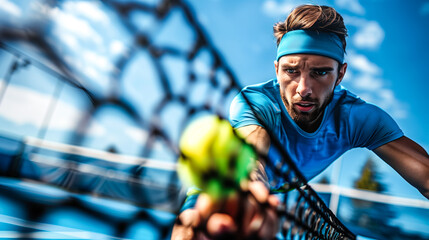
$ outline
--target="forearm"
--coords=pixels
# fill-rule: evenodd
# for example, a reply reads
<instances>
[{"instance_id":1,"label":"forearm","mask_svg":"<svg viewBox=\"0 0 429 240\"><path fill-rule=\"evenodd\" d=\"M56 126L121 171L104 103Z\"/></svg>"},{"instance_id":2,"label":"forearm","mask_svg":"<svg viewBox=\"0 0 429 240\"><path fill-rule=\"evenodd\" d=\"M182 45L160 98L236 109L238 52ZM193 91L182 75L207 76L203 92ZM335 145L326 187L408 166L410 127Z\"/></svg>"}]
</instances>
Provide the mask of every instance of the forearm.
<instances>
[{"instance_id":1,"label":"forearm","mask_svg":"<svg viewBox=\"0 0 429 240\"><path fill-rule=\"evenodd\" d=\"M263 127L256 125L252 125L237 129L241 136L245 138L246 142L254 146L257 151L259 156L267 155L269 150L270 144L270 139L269 135ZM250 180L255 181L259 181L263 183L267 189L271 189L270 188L267 175L265 169L265 161L261 158L256 161L255 167L250 176Z\"/></svg>"},{"instance_id":2,"label":"forearm","mask_svg":"<svg viewBox=\"0 0 429 240\"><path fill-rule=\"evenodd\" d=\"M264 155L268 154L268 152L270 145L270 139L269 135L263 127L256 125L252 125L243 127L237 129L237 130L242 138L243 137L246 141L248 143L254 146L258 153Z\"/></svg>"},{"instance_id":3,"label":"forearm","mask_svg":"<svg viewBox=\"0 0 429 240\"><path fill-rule=\"evenodd\" d=\"M259 181L263 183L265 187L269 190L270 188L268 177L265 170L265 166L262 161L257 161L254 169L251 173L250 176L250 180L253 181Z\"/></svg>"},{"instance_id":4,"label":"forearm","mask_svg":"<svg viewBox=\"0 0 429 240\"><path fill-rule=\"evenodd\" d=\"M404 137L384 145L374 150L375 153L384 160L402 176L407 181L421 192L425 197L429 199L429 155L422 147L413 141L406 137Z\"/></svg>"}]
</instances>

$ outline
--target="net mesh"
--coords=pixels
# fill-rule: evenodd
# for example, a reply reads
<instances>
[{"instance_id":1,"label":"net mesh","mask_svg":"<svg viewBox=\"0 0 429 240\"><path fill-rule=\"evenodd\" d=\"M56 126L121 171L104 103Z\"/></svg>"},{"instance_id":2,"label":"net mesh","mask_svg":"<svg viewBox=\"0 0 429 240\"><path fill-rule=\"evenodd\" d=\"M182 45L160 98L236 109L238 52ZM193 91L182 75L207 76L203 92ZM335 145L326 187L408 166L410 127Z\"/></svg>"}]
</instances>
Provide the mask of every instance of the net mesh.
<instances>
[{"instance_id":1,"label":"net mesh","mask_svg":"<svg viewBox=\"0 0 429 240\"><path fill-rule=\"evenodd\" d=\"M1 220L9 231L9 236L21 238L42 238L54 233L73 238L79 233L80 238L97 239L118 238L168 239L174 219L185 196L175 173L176 161L180 153L177 144L182 130L192 119L205 114L216 114L222 118L226 118L230 100L242 90L230 66L223 60L220 52L213 44L188 4L180 0L146 1L113 1L104 0L97 6L112 16L127 40L128 50L112 58L113 63L108 72L98 79L82 65L67 58L64 49L58 47L48 35L54 30L52 14L45 14L46 9L63 9L67 1L37 1L38 6L37 17L18 27L8 23L0 29L0 57L1 61L0 112L12 119L15 111L6 106L15 106L16 97L31 100L30 94L24 97L23 85L32 87L50 95L38 110L37 129L13 130L28 137L18 138L8 136L9 128L1 129L4 134L1 139L1 204L11 206L9 211L1 211ZM284 185L283 203L277 212L282 220L281 236L292 239L355 239L354 235L342 225L313 190L285 152L281 150L279 143L272 136L272 144L278 148L283 158L283 166L272 166L276 175L289 179L288 184ZM105 140L111 134L119 140L103 141L94 137L100 124L107 130L101 138ZM82 225L64 224L57 217L75 215ZM63 104L72 99L80 111L64 111L68 106ZM58 133L58 127L67 119L67 133ZM128 135L124 125L133 127L134 131ZM49 89L38 89L39 85L49 85ZM133 146L130 135L139 140ZM23 110L31 114L32 105ZM119 142L125 142L127 146L120 146Z\"/></svg>"}]
</instances>

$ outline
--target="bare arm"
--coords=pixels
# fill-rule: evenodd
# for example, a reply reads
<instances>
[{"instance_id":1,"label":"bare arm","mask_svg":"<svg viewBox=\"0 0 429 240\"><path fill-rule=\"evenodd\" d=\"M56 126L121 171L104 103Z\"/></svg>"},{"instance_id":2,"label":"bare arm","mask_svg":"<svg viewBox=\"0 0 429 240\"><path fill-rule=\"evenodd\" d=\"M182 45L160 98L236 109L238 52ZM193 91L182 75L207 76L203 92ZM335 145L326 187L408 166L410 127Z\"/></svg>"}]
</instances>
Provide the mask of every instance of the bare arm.
<instances>
[{"instance_id":1,"label":"bare arm","mask_svg":"<svg viewBox=\"0 0 429 240\"><path fill-rule=\"evenodd\" d=\"M429 155L422 147L407 137L402 137L398 139L381 146L375 149L374 152L387 163L392 167L407 181L421 192L425 197L429 199Z\"/></svg>"},{"instance_id":2,"label":"bare arm","mask_svg":"<svg viewBox=\"0 0 429 240\"><path fill-rule=\"evenodd\" d=\"M237 129L241 136L246 139L246 142L254 146L259 153L262 154L267 155L269 150L270 144L270 139L269 135L263 127L256 125L251 125L243 127ZM265 171L265 164L261 160L257 160L256 167L250 175L250 179L253 181L259 181L263 182L266 188L269 189L269 185L268 178Z\"/></svg>"},{"instance_id":3,"label":"bare arm","mask_svg":"<svg viewBox=\"0 0 429 240\"><path fill-rule=\"evenodd\" d=\"M262 127L257 125L251 125L243 127L237 129L237 130L243 138L245 138L248 143L253 145L257 150L258 152L263 154L267 154L270 146L270 139L269 135L266 130Z\"/></svg>"}]
</instances>

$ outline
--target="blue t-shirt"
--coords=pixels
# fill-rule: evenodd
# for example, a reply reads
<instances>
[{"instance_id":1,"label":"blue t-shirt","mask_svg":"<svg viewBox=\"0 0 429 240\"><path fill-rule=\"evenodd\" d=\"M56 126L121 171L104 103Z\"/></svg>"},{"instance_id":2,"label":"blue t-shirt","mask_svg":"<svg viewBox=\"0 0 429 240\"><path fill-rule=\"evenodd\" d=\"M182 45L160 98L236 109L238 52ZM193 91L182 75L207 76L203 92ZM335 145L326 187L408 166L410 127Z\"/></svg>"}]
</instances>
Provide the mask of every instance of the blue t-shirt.
<instances>
[{"instance_id":1,"label":"blue t-shirt","mask_svg":"<svg viewBox=\"0 0 429 240\"><path fill-rule=\"evenodd\" d=\"M246 87L234 98L230 110L230 121L233 127L238 128L250 125L258 125L263 127L279 140L282 146L290 156L304 176L309 180L321 172L346 151L353 148L365 147L371 150L403 136L403 133L394 120L385 112L376 106L364 101L341 86L335 87L333 99L326 108L324 114L323 119L318 129L312 133L304 132L290 117L283 103L280 95L278 81L274 79L267 82ZM282 160L279 155L271 146L268 156L274 167ZM266 169L270 182L273 174L271 169ZM279 187L285 181L277 180L274 188ZM253 108L254 112L242 96L245 95Z\"/></svg>"}]
</instances>

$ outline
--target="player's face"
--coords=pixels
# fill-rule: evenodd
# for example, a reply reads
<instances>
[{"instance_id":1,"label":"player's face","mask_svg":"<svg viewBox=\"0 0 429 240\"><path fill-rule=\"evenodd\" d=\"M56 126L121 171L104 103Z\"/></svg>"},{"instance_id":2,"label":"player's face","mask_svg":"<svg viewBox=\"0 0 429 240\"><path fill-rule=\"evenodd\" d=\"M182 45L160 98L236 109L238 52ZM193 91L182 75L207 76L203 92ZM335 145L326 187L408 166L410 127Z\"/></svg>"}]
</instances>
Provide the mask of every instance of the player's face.
<instances>
[{"instance_id":1,"label":"player's face","mask_svg":"<svg viewBox=\"0 0 429 240\"><path fill-rule=\"evenodd\" d=\"M285 106L292 119L304 130L308 132L314 132L319 126L323 117L324 110L332 98L334 89L341 81L344 76L347 66L347 64L340 65L336 60L324 56L305 54L294 54L284 56L279 59L279 62L275 62L276 73L280 88L280 93Z\"/></svg>"}]
</instances>

